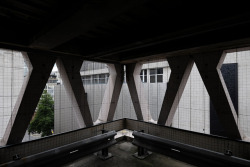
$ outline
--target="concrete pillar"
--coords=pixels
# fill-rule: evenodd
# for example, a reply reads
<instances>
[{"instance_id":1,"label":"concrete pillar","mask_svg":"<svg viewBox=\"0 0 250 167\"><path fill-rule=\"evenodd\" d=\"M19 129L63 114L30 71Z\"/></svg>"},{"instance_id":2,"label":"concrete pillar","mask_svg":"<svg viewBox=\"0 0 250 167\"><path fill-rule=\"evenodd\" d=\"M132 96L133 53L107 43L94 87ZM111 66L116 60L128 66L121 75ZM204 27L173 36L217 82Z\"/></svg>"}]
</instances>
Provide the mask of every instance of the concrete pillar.
<instances>
[{"instance_id":1,"label":"concrete pillar","mask_svg":"<svg viewBox=\"0 0 250 167\"><path fill-rule=\"evenodd\" d=\"M80 69L84 60L79 57L74 57L70 56L72 57L63 57L58 59L56 63L61 77L66 90L67 94L72 97L73 104L73 108L76 113L79 127L80 128L84 127L84 122L86 126L92 126L93 122L90 111L87 99L87 95L85 92L80 73Z\"/></svg>"},{"instance_id":2,"label":"concrete pillar","mask_svg":"<svg viewBox=\"0 0 250 167\"><path fill-rule=\"evenodd\" d=\"M115 111L119 98L123 82L124 74L124 72L123 65L117 64L106 64L108 65L109 73L109 79L107 85L102 102L102 103L100 111L98 118L94 124L97 124L109 121L112 121L114 116Z\"/></svg>"},{"instance_id":3,"label":"concrete pillar","mask_svg":"<svg viewBox=\"0 0 250 167\"><path fill-rule=\"evenodd\" d=\"M147 121L155 123L156 122L152 119L147 100L145 98L143 86L140 78L140 74L142 66L142 64L138 63L134 64L128 64L126 67L126 75L128 88L130 93L131 97L133 103L137 118L139 120Z\"/></svg>"},{"instance_id":4,"label":"concrete pillar","mask_svg":"<svg viewBox=\"0 0 250 167\"><path fill-rule=\"evenodd\" d=\"M181 97L188 79L192 69L194 61L188 56L179 56L177 57L171 57L167 58L169 65L171 69L170 79L169 80L164 98L158 121L158 124L170 126L172 124L173 118L175 113Z\"/></svg>"},{"instance_id":5,"label":"concrete pillar","mask_svg":"<svg viewBox=\"0 0 250 167\"><path fill-rule=\"evenodd\" d=\"M2 145L7 145L14 144L22 142L24 136L33 115L46 84L51 72L56 60L56 57L50 56L40 55L29 53L28 54L23 53L23 56L29 69L29 73L26 77L23 84L12 113L12 115L5 131L3 138L1 142Z\"/></svg>"},{"instance_id":6,"label":"concrete pillar","mask_svg":"<svg viewBox=\"0 0 250 167\"><path fill-rule=\"evenodd\" d=\"M237 125L237 115L231 99L225 83L220 69L222 65L226 55L225 51L222 55L222 50L221 52L217 52L207 53L201 55L197 55L193 56L195 62L200 73L202 79L204 83L216 111L218 117L225 131L227 137L234 139L242 139L242 136L240 131Z\"/></svg>"}]
</instances>

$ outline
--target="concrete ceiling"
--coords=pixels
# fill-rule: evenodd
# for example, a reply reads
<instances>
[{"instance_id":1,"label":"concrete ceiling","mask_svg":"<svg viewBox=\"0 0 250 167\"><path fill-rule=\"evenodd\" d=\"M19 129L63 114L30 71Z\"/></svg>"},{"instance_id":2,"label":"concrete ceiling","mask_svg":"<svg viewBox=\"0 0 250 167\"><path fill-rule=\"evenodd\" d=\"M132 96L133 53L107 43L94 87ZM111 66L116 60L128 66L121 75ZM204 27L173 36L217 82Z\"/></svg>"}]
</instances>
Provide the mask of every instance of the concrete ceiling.
<instances>
[{"instance_id":1,"label":"concrete ceiling","mask_svg":"<svg viewBox=\"0 0 250 167\"><path fill-rule=\"evenodd\" d=\"M52 0L0 0L0 47L10 49L38 53L61 55L72 55L81 56L85 59L103 62L126 63L167 56L171 56L183 54L192 54L209 50L226 49L248 46L250 42L250 12L248 5L240 1L213 2L178 0L92 0L73 1Z\"/></svg>"}]
</instances>

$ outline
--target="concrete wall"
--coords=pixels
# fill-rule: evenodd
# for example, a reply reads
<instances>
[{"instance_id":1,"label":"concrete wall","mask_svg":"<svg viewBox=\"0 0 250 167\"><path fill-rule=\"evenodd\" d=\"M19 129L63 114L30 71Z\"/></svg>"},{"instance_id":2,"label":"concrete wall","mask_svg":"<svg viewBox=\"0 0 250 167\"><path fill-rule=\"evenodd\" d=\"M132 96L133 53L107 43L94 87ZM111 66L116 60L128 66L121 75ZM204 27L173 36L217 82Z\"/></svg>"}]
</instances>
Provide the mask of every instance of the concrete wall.
<instances>
[{"instance_id":1,"label":"concrete wall","mask_svg":"<svg viewBox=\"0 0 250 167\"><path fill-rule=\"evenodd\" d=\"M76 112L74 112L73 102L72 101L72 97L69 97L66 92L65 87L62 85L58 85L54 87L54 96L55 100L54 107L54 133L61 133L74 130L80 128L76 118L77 118Z\"/></svg>"},{"instance_id":2,"label":"concrete wall","mask_svg":"<svg viewBox=\"0 0 250 167\"><path fill-rule=\"evenodd\" d=\"M172 126L177 128L189 130L193 131L209 133L209 120L209 98L199 74L197 69L195 65L191 73L191 77L196 83L191 86L191 80L190 78L185 89L178 108L174 118L173 124ZM154 120L158 120L162 103L165 93L167 86L167 81L170 75L171 71L169 67L164 67L164 83L149 83L149 82L141 84L146 99L149 106L152 117ZM129 93L127 84L125 82L122 87L121 93L118 102L114 117L114 121L115 120L123 118L127 118L136 119L136 116L132 101ZM100 111L102 100L106 86L106 84L95 84L91 85L84 85L87 95L91 113L94 122L96 120ZM61 113L60 117L62 117L60 122L64 122L65 125L61 125L61 133L67 130L62 127L72 127L72 123L68 120L68 121L63 120L64 118ZM59 114L55 112L55 130L56 134L60 124L61 123L57 122ZM61 106L63 112L66 112L66 108L73 110L69 107L65 107ZM55 105L59 96L55 96ZM60 109L56 107L55 111L60 111ZM191 88L193 93L190 95L190 89ZM72 120L73 118L66 116L64 116ZM199 97L204 95L204 99ZM57 94L57 88L54 94ZM62 104L66 106L66 103ZM192 106L190 107L191 102ZM152 65L150 67L154 67Z\"/></svg>"},{"instance_id":3,"label":"concrete wall","mask_svg":"<svg viewBox=\"0 0 250 167\"><path fill-rule=\"evenodd\" d=\"M21 88L23 83L24 77L24 60L21 53L19 52L15 52L13 51L0 49L0 141L2 138L4 133L11 116L12 111L14 107Z\"/></svg>"},{"instance_id":4,"label":"concrete wall","mask_svg":"<svg viewBox=\"0 0 250 167\"><path fill-rule=\"evenodd\" d=\"M210 132L210 119L209 96L205 87L198 71L196 65L194 65L190 77L184 90L183 96L181 97L179 105L176 112L172 126L178 128L183 129L209 134ZM250 105L249 101L250 97L250 85L249 87L250 79L250 70L249 66L250 62L250 51L244 51L238 50L237 52L229 53L227 54L223 64L230 63L237 63L238 65L238 124L244 135L244 140L249 141L250 133Z\"/></svg>"},{"instance_id":5,"label":"concrete wall","mask_svg":"<svg viewBox=\"0 0 250 167\"><path fill-rule=\"evenodd\" d=\"M177 110L174 117L172 126L178 128L197 132L210 134L210 118L209 97L207 91L204 85L197 68L195 64L194 65L187 83L182 96L180 99L180 102L177 108Z\"/></svg>"},{"instance_id":6,"label":"concrete wall","mask_svg":"<svg viewBox=\"0 0 250 167\"><path fill-rule=\"evenodd\" d=\"M210 132L209 97L196 66L194 65L182 97L180 99L180 103L177 109L172 126L183 129L209 134ZM24 61L21 53L7 50L0 50L0 138L1 140L7 124L11 116L11 112L14 106L24 79L25 68ZM250 70L249 66L250 62L250 52L248 47L240 50L235 50L227 54L224 63L238 63L238 97L239 111L237 123L245 136L245 139L250 136L250 103L248 102L250 98ZM163 62L145 63L142 68L147 69L159 67L159 68L164 67L164 74L163 83L149 83L149 82L141 84L141 89L144 89L144 94L150 109L151 114L154 120L158 119L167 84L171 71L166 60ZM77 129L79 128L76 122L76 116L73 111L71 97L67 97L64 87L61 85L55 87L55 132L59 133ZM106 84L97 84L95 85L85 85L87 95L90 109L92 116L94 122L97 119L100 109L104 92L106 88ZM114 119L127 118L137 119L128 89L127 85L125 82L122 88L114 118ZM104 69L99 69L95 71L104 71ZM108 72L105 65L105 73ZM83 73L87 74L87 70Z\"/></svg>"},{"instance_id":7,"label":"concrete wall","mask_svg":"<svg viewBox=\"0 0 250 167\"><path fill-rule=\"evenodd\" d=\"M178 128L203 133L210 134L210 105L209 107L210 100L209 96L195 64L194 65L180 101L175 114L172 126ZM239 106L238 125L241 129L247 141L247 136L250 136L250 103L248 102L250 98L250 86L248 86L250 82L250 69L248 64L250 64L250 51L237 51L239 52L228 53L225 59L224 63L238 63L238 102ZM159 67L164 67L164 76L163 83L149 83L149 82L141 84L141 89L144 89L144 94L150 109L151 114L154 120L157 120L159 115L162 103L167 86L167 82L171 72L167 62L143 64L143 69L147 69ZM115 114L114 119L127 118L137 119L128 89L127 84L124 82L121 92ZM97 119L100 109L106 85L104 84L98 84L94 85L85 85L85 89L87 93L90 110L94 121Z\"/></svg>"},{"instance_id":8,"label":"concrete wall","mask_svg":"<svg viewBox=\"0 0 250 167\"><path fill-rule=\"evenodd\" d=\"M238 126L242 128L241 129L244 135L246 135L246 140L250 141L250 83L250 48L245 48L236 52L236 50L232 53L228 53L224 63L238 63Z\"/></svg>"}]
</instances>

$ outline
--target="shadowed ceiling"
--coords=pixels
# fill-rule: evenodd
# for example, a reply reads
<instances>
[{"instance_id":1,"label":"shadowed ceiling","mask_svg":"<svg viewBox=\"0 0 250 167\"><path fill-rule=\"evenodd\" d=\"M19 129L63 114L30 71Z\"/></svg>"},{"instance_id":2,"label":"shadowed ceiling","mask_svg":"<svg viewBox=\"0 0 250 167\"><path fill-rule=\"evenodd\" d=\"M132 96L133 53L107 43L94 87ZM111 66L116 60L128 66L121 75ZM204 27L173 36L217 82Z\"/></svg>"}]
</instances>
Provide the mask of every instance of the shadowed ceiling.
<instances>
[{"instance_id":1,"label":"shadowed ceiling","mask_svg":"<svg viewBox=\"0 0 250 167\"><path fill-rule=\"evenodd\" d=\"M66 1L60 0L0 0L0 47L4 48L31 52L35 52L60 55L72 55L81 56L85 59L103 62L124 63L128 63L158 57L168 55L191 54L213 49L227 49L249 45L250 31L250 12L248 5L237 1L215 2L175 0L98 0Z\"/></svg>"}]
</instances>

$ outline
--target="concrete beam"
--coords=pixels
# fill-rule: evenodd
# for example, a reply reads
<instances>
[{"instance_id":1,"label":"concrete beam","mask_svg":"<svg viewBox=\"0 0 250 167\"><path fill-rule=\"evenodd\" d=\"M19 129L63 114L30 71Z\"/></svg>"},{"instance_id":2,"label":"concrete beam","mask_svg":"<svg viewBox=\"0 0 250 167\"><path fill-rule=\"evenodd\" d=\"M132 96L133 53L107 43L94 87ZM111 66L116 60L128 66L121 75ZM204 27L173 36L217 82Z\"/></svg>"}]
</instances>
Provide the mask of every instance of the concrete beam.
<instances>
[{"instance_id":1,"label":"concrete beam","mask_svg":"<svg viewBox=\"0 0 250 167\"><path fill-rule=\"evenodd\" d=\"M28 53L29 54L23 53L23 56L29 69L29 73L24 80L20 93L18 97L15 105L10 119L1 142L2 145L7 145L14 144L22 142L24 136L34 113L40 98L47 82L51 72L56 60L56 57L50 56L41 55Z\"/></svg>"},{"instance_id":2,"label":"concrete beam","mask_svg":"<svg viewBox=\"0 0 250 167\"><path fill-rule=\"evenodd\" d=\"M171 69L170 79L169 80L164 98L162 106L158 120L158 124L170 126L172 124L173 118L180 100L190 74L194 63L192 59L188 56L179 56L177 57L171 57L167 58L169 65Z\"/></svg>"},{"instance_id":3,"label":"concrete beam","mask_svg":"<svg viewBox=\"0 0 250 167\"><path fill-rule=\"evenodd\" d=\"M59 59L58 58L57 65L58 69L67 93L70 97L72 97L74 111L76 112L78 124L80 128L84 127L84 122L86 126L91 126L94 124L93 123L88 103L87 98L82 81L80 73L80 69L82 65L83 61L80 57L74 57L70 56L72 57L63 57Z\"/></svg>"},{"instance_id":4,"label":"concrete beam","mask_svg":"<svg viewBox=\"0 0 250 167\"><path fill-rule=\"evenodd\" d=\"M139 120L147 121L152 122L156 122L152 119L147 100L145 98L143 86L141 81L140 76L141 69L143 64L137 63L135 64L128 64L126 67L126 75L128 88L130 93L131 97L133 103L137 118Z\"/></svg>"},{"instance_id":5,"label":"concrete beam","mask_svg":"<svg viewBox=\"0 0 250 167\"><path fill-rule=\"evenodd\" d=\"M123 13L128 11L139 5L146 3L149 0L136 0L138 1L130 0L106 0L102 1L87 3L80 3L79 11L77 10L70 16L62 22L57 25L52 27L52 28L48 26L50 29L44 32L40 32L39 36L34 40L30 46L40 48L47 49L51 49L56 47L82 34L84 34L96 27L100 24L108 21Z\"/></svg>"},{"instance_id":6,"label":"concrete beam","mask_svg":"<svg viewBox=\"0 0 250 167\"><path fill-rule=\"evenodd\" d=\"M122 87L124 75L124 72L123 65L117 64L106 64L108 65L109 73L109 78L104 95L99 115L97 121L93 124L97 124L109 121L112 121L114 116L115 111L119 98L120 92Z\"/></svg>"},{"instance_id":7,"label":"concrete beam","mask_svg":"<svg viewBox=\"0 0 250 167\"><path fill-rule=\"evenodd\" d=\"M231 99L225 83L220 69L222 65L226 55L226 53L219 52L214 52L197 55L193 56L193 57L206 88L211 99L215 109L218 117L225 131L226 136L233 139L242 139L242 135L237 125L237 115Z\"/></svg>"}]
</instances>

